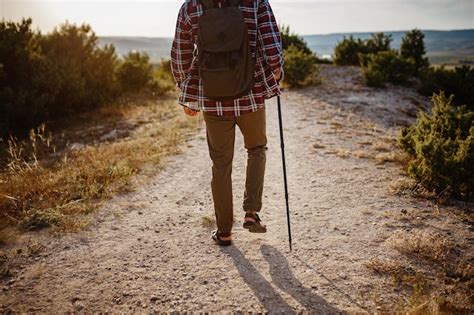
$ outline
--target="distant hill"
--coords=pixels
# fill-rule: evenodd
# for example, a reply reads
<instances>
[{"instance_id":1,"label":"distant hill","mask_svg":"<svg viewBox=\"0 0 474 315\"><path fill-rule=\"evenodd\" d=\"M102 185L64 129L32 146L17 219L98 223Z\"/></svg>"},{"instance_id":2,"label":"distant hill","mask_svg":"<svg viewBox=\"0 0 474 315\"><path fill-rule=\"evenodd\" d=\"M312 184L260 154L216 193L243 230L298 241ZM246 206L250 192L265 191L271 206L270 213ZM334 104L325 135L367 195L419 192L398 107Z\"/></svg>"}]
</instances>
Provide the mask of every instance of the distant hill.
<instances>
[{"instance_id":1,"label":"distant hill","mask_svg":"<svg viewBox=\"0 0 474 315\"><path fill-rule=\"evenodd\" d=\"M121 56L131 51L143 51L148 53L153 63L154 62L158 62L162 58L169 58L172 42L172 38L159 38L137 37L99 37L99 43L102 45L108 44L112 44L115 46L117 53Z\"/></svg>"},{"instance_id":2,"label":"distant hill","mask_svg":"<svg viewBox=\"0 0 474 315\"><path fill-rule=\"evenodd\" d=\"M469 30L443 31L423 31L425 35L425 44L427 48L427 54L431 63L438 64L443 63L456 64L460 61L470 61L474 64L474 29ZM331 55L337 42L351 35L357 38L366 39L370 37L372 33L348 33L346 34L313 35L303 36L311 49L322 56L327 56ZM406 33L401 31L399 32L385 32L385 34L391 34L393 39L390 47L399 49L403 35Z\"/></svg>"},{"instance_id":3,"label":"distant hill","mask_svg":"<svg viewBox=\"0 0 474 315\"><path fill-rule=\"evenodd\" d=\"M429 30L423 31L425 34L425 41L431 63L438 64L444 63L449 64L470 63L474 63L474 29L468 30L442 31L433 31ZM124 37L100 37L98 41L102 44L114 44L120 56L132 50L148 52L153 62L157 62L162 58L169 58L172 40L171 38ZM356 38L360 38L365 39L370 37L372 33L337 33L339 34L317 35L311 35L303 36L311 49L321 56L330 57L337 42L348 36L352 35ZM384 32L387 34L391 34L393 39L392 47L397 49L400 47L401 39L405 32L399 31L395 32Z\"/></svg>"}]
</instances>

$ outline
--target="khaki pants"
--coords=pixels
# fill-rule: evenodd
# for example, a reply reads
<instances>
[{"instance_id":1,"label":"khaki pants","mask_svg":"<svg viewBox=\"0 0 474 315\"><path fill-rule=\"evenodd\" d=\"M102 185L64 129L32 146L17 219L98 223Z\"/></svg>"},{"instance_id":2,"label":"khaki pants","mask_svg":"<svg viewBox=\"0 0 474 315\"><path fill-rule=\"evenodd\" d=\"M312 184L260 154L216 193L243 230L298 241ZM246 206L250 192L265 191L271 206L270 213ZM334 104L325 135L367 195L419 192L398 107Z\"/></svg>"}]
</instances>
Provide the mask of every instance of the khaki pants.
<instances>
[{"instance_id":1,"label":"khaki pants","mask_svg":"<svg viewBox=\"0 0 474 315\"><path fill-rule=\"evenodd\" d=\"M231 176L232 170L232 162L234 153L235 131L235 126L238 126L244 138L244 143L248 155L243 206L243 210L249 210L260 211L262 207L262 197L263 189L267 147L265 107L264 107L255 112L236 117L222 116L214 116L203 113L204 119L206 124L207 138L210 156L213 163L212 170L212 179L211 184L217 227L220 232L225 233L231 232L233 223L233 201Z\"/></svg>"}]
</instances>

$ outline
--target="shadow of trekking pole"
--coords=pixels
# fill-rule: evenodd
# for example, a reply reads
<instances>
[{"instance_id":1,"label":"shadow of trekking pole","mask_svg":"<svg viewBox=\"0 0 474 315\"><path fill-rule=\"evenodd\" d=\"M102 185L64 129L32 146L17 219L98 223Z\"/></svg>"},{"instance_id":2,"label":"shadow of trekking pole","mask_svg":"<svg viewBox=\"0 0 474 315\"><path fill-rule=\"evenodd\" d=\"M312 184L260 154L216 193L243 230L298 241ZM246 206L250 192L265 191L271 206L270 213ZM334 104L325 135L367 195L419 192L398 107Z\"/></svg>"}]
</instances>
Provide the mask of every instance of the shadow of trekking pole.
<instances>
[{"instance_id":1,"label":"shadow of trekking pole","mask_svg":"<svg viewBox=\"0 0 474 315\"><path fill-rule=\"evenodd\" d=\"M314 293L313 289L305 287L293 274L287 260L282 253L278 251L275 247L268 245L262 245L260 248L263 256L268 262L270 269L270 273L273 283L301 304L304 308L312 314L343 314L343 312L333 307L323 298Z\"/></svg>"},{"instance_id":2,"label":"shadow of trekking pole","mask_svg":"<svg viewBox=\"0 0 474 315\"><path fill-rule=\"evenodd\" d=\"M243 254L236 246L227 247L221 248L221 251L228 255L232 258L234 264L240 275L254 293L257 298L264 306L266 310L272 314L296 314L295 310L287 304L285 300L276 292L272 286Z\"/></svg>"},{"instance_id":3,"label":"shadow of trekking pole","mask_svg":"<svg viewBox=\"0 0 474 315\"><path fill-rule=\"evenodd\" d=\"M302 306L304 310L312 314L340 314L344 313L333 307L325 300L321 297L317 295L309 288L305 288L299 280L292 273L287 260L278 250L271 246L264 245L259 248L269 264L272 283L268 282L238 248L234 246L221 248L221 251L231 257L236 268L243 279L252 290L257 298L262 303L269 314L299 314L302 310L296 310L288 304L280 294L275 290L273 285L278 286L281 290L289 295Z\"/></svg>"}]
</instances>

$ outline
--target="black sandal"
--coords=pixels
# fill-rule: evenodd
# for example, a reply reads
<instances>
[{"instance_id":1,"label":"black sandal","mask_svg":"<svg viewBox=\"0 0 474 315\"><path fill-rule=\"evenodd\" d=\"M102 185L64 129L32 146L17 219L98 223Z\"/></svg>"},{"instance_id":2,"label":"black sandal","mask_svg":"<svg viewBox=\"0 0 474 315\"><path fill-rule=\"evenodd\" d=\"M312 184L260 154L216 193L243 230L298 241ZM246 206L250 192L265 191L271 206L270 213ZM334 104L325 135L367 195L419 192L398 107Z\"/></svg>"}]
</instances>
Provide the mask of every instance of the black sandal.
<instances>
[{"instance_id":1,"label":"black sandal","mask_svg":"<svg viewBox=\"0 0 474 315\"><path fill-rule=\"evenodd\" d=\"M266 226L261 224L261 220L257 213L253 213L246 213L244 220L243 227L253 233L266 233L267 229L266 230Z\"/></svg>"},{"instance_id":2,"label":"black sandal","mask_svg":"<svg viewBox=\"0 0 474 315\"><path fill-rule=\"evenodd\" d=\"M232 241L230 240L222 240L220 237L222 236L218 230L214 230L213 232L212 230L211 236L214 241L217 245L224 246L228 246L232 244ZM230 236L230 233L229 234Z\"/></svg>"}]
</instances>

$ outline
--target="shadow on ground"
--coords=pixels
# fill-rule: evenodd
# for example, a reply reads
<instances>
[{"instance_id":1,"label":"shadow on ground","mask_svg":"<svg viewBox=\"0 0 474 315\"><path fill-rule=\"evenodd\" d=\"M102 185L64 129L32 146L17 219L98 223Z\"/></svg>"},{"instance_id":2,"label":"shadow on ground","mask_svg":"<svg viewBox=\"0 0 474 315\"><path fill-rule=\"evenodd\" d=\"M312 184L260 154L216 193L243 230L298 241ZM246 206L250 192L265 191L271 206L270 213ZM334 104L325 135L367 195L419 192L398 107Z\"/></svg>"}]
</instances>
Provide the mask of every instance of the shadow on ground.
<instances>
[{"instance_id":1,"label":"shadow on ground","mask_svg":"<svg viewBox=\"0 0 474 315\"><path fill-rule=\"evenodd\" d=\"M331 306L326 300L314 293L312 289L304 287L302 283L293 275L287 260L274 246L263 245L260 249L270 268L271 283L267 281L257 269L244 255L237 247L233 246L225 248L220 248L223 252L231 257L236 268L241 276L268 312L275 314L293 314L298 311L290 306L274 287L275 285L282 291L289 295L303 307L305 311L316 312L319 314L342 314L341 311Z\"/></svg>"}]
</instances>

